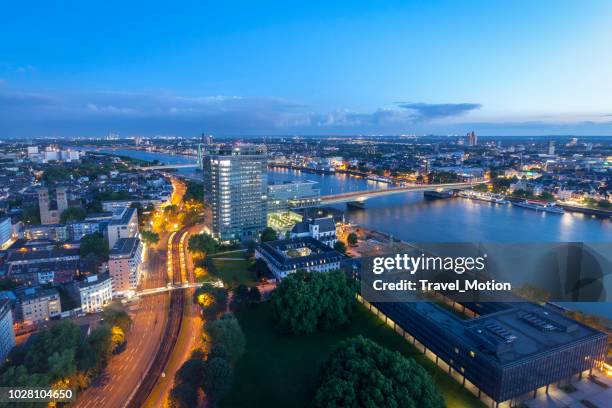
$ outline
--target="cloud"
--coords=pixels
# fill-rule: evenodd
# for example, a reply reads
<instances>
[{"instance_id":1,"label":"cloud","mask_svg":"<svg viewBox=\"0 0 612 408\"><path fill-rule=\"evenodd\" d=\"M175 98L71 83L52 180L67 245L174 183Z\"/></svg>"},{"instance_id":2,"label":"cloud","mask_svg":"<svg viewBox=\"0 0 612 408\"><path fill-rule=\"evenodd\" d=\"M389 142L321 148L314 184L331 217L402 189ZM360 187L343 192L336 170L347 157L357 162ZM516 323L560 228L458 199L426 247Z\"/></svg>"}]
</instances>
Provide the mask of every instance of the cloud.
<instances>
[{"instance_id":1,"label":"cloud","mask_svg":"<svg viewBox=\"0 0 612 408\"><path fill-rule=\"evenodd\" d=\"M437 104L400 102L368 112L357 112L346 109L322 112L302 103L274 97L250 97L231 95L195 96L176 95L168 92L149 93L127 92L36 93L16 91L4 85L0 89L0 137L83 136L102 136L114 131L122 135L177 135L190 136L205 132L221 135L303 134L335 134L462 133L471 129L486 134L548 134L556 132L570 133L581 129L592 134L612 133L612 124L600 115L563 121L566 117L556 117L506 120L500 118L475 124L461 117L482 106L476 103L459 103ZM597 118L598 123L588 122Z\"/></svg>"},{"instance_id":2,"label":"cloud","mask_svg":"<svg viewBox=\"0 0 612 408\"><path fill-rule=\"evenodd\" d=\"M480 109L483 105L476 103L431 104L423 103L411 103L401 102L396 104L401 108L409 110L414 113L414 119L417 121L427 121L452 117L461 116L466 114L473 110Z\"/></svg>"},{"instance_id":3,"label":"cloud","mask_svg":"<svg viewBox=\"0 0 612 408\"><path fill-rule=\"evenodd\" d=\"M59 101L49 95L31 93L0 91L0 109L8 111L17 108L37 109L42 106L47 106L55 104ZM1 85L4 82L0 82Z\"/></svg>"}]
</instances>

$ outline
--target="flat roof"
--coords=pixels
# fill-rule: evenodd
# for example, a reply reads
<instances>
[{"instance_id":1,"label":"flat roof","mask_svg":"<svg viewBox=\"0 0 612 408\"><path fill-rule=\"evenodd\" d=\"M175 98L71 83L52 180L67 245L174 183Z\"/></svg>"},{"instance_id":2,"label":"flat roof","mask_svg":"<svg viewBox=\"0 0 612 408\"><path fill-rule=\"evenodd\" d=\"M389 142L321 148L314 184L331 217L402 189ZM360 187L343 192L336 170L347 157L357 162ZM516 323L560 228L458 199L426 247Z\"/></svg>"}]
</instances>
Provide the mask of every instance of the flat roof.
<instances>
[{"instance_id":1,"label":"flat roof","mask_svg":"<svg viewBox=\"0 0 612 408\"><path fill-rule=\"evenodd\" d=\"M129 223L131 218L137 210L135 208L127 207L123 209L122 210L121 215L115 218L113 215L113 219L110 221L110 225L124 225Z\"/></svg>"},{"instance_id":2,"label":"flat roof","mask_svg":"<svg viewBox=\"0 0 612 408\"><path fill-rule=\"evenodd\" d=\"M522 360L593 337L605 336L605 334L567 317L551 308L528 302L503 303L502 310L465 321L436 304L429 302L406 302L404 303L392 303L394 311L392 318L401 326L403 321L409 320L411 315L415 313L427 319L449 336L455 337L456 343L486 357L499 365L511 365ZM384 310L385 303L378 303L377 306ZM491 304L500 306L499 301Z\"/></svg>"},{"instance_id":3,"label":"flat roof","mask_svg":"<svg viewBox=\"0 0 612 408\"><path fill-rule=\"evenodd\" d=\"M132 256L135 252L138 246L140 241L136 236L131 238L119 238L110 252L110 256L120 257L125 256Z\"/></svg>"}]
</instances>

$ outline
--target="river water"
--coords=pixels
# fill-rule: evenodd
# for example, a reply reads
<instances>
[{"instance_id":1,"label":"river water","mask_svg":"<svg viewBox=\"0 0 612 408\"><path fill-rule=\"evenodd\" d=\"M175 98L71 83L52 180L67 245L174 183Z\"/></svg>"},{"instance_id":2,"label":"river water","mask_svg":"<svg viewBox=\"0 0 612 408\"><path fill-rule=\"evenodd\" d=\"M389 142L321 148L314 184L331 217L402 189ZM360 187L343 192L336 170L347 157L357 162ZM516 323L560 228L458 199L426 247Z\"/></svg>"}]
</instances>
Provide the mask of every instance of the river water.
<instances>
[{"instance_id":1,"label":"river water","mask_svg":"<svg viewBox=\"0 0 612 408\"><path fill-rule=\"evenodd\" d=\"M609 242L612 238L612 222L608 219L602 219L576 213L555 214L538 212L509 205L499 205L460 198L440 200L426 200L421 192L412 192L368 199L365 210L349 210L346 215L352 222L364 227L387 233L405 241L420 242L568 242L574 241L589 242ZM387 185L345 175L324 175L284 169L268 171L268 181L309 180L318 182L322 195L387 187ZM165 163L193 163L193 158L132 150L114 150L109 152L146 160L158 160ZM582 303L577 307L584 311L612 317L612 303ZM194 173L189 169L180 169L183 174ZM340 204L333 207L344 209L346 205Z\"/></svg>"}]
</instances>

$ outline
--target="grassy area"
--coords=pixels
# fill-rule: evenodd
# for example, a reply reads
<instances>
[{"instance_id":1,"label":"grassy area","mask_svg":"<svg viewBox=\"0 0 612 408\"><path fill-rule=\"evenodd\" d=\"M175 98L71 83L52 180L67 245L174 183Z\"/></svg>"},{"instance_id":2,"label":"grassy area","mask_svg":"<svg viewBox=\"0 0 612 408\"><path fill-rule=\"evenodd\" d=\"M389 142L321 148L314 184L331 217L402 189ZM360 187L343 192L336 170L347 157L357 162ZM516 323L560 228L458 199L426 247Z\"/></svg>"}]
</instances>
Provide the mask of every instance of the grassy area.
<instances>
[{"instance_id":1,"label":"grassy area","mask_svg":"<svg viewBox=\"0 0 612 408\"><path fill-rule=\"evenodd\" d=\"M209 268L211 274L220 278L225 283L231 287L234 287L240 284L251 285L256 285L256 280L254 274L250 271L248 269L251 264L251 261L244 259L233 260L223 259L218 259L224 257L231 258L236 257L237 259L240 255L236 256L232 254L227 255L220 255L219 258L211 257L208 262L212 264L212 268Z\"/></svg>"},{"instance_id":2,"label":"grassy area","mask_svg":"<svg viewBox=\"0 0 612 408\"><path fill-rule=\"evenodd\" d=\"M287 407L307 407L316 388L320 366L328 357L331 349L338 341L361 334L392 350L396 350L406 356L414 358L429 371L443 394L448 407L483 407L482 403L435 365L379 319L358 303L352 324L331 331L321 332L306 336L290 336L279 333L275 328L270 304L265 303L237 314L247 339L247 352L237 364L233 389L222 403L221 407L250 406Z\"/></svg>"}]
</instances>

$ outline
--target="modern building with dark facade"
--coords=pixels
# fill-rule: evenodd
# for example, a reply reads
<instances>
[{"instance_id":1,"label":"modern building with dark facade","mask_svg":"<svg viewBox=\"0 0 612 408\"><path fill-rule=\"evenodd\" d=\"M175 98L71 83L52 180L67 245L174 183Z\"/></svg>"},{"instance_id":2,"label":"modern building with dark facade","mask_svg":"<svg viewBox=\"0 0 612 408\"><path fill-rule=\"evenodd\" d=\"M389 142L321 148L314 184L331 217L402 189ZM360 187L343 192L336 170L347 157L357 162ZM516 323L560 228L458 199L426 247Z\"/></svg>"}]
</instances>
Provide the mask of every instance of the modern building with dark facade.
<instances>
[{"instance_id":1,"label":"modern building with dark facade","mask_svg":"<svg viewBox=\"0 0 612 408\"><path fill-rule=\"evenodd\" d=\"M588 374L596 366L602 363L605 356L607 335L568 318L551 307L525 302L499 303L455 303L445 299L447 308L433 302L415 302L395 303L391 302L369 303L359 296L360 301L414 345L445 371L481 399L488 407L515 406L541 392L546 392L550 386L559 386Z\"/></svg>"},{"instance_id":2,"label":"modern building with dark facade","mask_svg":"<svg viewBox=\"0 0 612 408\"><path fill-rule=\"evenodd\" d=\"M241 144L239 145L214 145L207 147L203 156L203 166L205 201L207 208L205 222L215 238L222 242L233 241L244 241L257 237L266 226L267 220L267 158L265 146Z\"/></svg>"}]
</instances>

